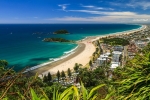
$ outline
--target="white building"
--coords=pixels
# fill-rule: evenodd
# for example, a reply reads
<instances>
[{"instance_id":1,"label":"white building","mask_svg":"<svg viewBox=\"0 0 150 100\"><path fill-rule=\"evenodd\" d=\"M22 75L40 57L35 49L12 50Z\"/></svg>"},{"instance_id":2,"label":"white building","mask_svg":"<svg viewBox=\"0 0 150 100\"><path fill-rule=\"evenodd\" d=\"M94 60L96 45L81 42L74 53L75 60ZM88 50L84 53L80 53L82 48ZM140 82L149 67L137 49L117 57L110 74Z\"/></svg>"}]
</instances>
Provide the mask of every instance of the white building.
<instances>
[{"instance_id":1,"label":"white building","mask_svg":"<svg viewBox=\"0 0 150 100\"><path fill-rule=\"evenodd\" d=\"M98 58L97 60L97 64L100 66L105 65L107 61L107 59L105 58Z\"/></svg>"},{"instance_id":2,"label":"white building","mask_svg":"<svg viewBox=\"0 0 150 100\"><path fill-rule=\"evenodd\" d=\"M108 57L110 54L111 53L108 53L104 54L100 55L100 56L97 60L98 67L99 66L101 66L106 64L107 62Z\"/></svg>"},{"instance_id":3,"label":"white building","mask_svg":"<svg viewBox=\"0 0 150 100\"><path fill-rule=\"evenodd\" d=\"M111 68L113 70L119 66L120 66L120 62L112 62L111 65L110 69Z\"/></svg>"}]
</instances>

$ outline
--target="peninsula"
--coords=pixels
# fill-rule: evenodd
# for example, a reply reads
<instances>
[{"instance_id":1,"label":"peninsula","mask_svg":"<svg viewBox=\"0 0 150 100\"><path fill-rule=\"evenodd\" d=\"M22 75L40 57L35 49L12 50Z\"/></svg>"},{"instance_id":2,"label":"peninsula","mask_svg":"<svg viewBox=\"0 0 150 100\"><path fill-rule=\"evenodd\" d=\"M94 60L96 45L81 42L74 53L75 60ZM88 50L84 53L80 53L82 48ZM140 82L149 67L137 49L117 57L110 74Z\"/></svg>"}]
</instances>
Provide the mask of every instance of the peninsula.
<instances>
[{"instance_id":1,"label":"peninsula","mask_svg":"<svg viewBox=\"0 0 150 100\"><path fill-rule=\"evenodd\" d=\"M68 34L70 33L66 30L58 30L54 32L52 33L54 34Z\"/></svg>"}]
</instances>

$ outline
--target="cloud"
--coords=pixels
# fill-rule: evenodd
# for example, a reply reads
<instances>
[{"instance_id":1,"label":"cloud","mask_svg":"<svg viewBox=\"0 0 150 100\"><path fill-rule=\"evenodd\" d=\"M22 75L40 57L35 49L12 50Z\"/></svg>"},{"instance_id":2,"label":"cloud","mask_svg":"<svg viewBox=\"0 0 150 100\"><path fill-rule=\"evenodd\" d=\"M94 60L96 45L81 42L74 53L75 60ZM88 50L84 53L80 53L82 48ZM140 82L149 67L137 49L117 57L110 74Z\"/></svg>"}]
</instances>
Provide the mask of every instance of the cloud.
<instances>
[{"instance_id":1,"label":"cloud","mask_svg":"<svg viewBox=\"0 0 150 100\"><path fill-rule=\"evenodd\" d=\"M141 2L137 1L136 2L132 2L127 4L127 6L134 7L132 8L142 7L143 11L144 10L150 9L150 1L139 1Z\"/></svg>"},{"instance_id":2,"label":"cloud","mask_svg":"<svg viewBox=\"0 0 150 100\"><path fill-rule=\"evenodd\" d=\"M140 22L143 21L141 22L145 21L146 22L150 19L134 19L132 20L136 22Z\"/></svg>"},{"instance_id":3,"label":"cloud","mask_svg":"<svg viewBox=\"0 0 150 100\"><path fill-rule=\"evenodd\" d=\"M54 20L56 21L71 22L96 22L100 23L98 22L107 23L128 23L143 22L148 22L150 21L149 18L150 20L150 15L143 14L139 15L135 13L134 14L134 15L123 16L113 15L100 16L96 17L92 16L94 17L77 17L67 16L60 18L61 17L46 19L48 20L52 20L50 21Z\"/></svg>"},{"instance_id":4,"label":"cloud","mask_svg":"<svg viewBox=\"0 0 150 100\"><path fill-rule=\"evenodd\" d=\"M91 14L89 16L85 17L77 17L69 16L59 17L47 19L47 20L65 22L102 22L106 23L104 22L113 23L128 23L145 22L150 22L150 15L146 14L139 14L135 12L127 11L116 11L112 8L108 8L100 7L92 5L86 5L80 4L81 7L85 9L73 10L66 10L66 6L70 4L63 4L58 6L62 7L62 10L70 12L74 12L85 13ZM135 0L131 0L130 2L125 4L121 3L116 3L112 2L109 4L122 7L130 7L135 8L140 6L140 7L144 9L144 10L149 9L150 5L149 1L145 1L141 2L141 4ZM134 2L136 3L133 3ZM146 3L148 4L145 4Z\"/></svg>"},{"instance_id":5,"label":"cloud","mask_svg":"<svg viewBox=\"0 0 150 100\"><path fill-rule=\"evenodd\" d=\"M81 5L81 7L90 8L94 8L96 7L91 5L85 6Z\"/></svg>"},{"instance_id":6,"label":"cloud","mask_svg":"<svg viewBox=\"0 0 150 100\"><path fill-rule=\"evenodd\" d=\"M71 5L69 4L59 4L58 6L62 8L63 11L65 11L68 5Z\"/></svg>"},{"instance_id":7,"label":"cloud","mask_svg":"<svg viewBox=\"0 0 150 100\"><path fill-rule=\"evenodd\" d=\"M86 6L81 4L81 7L92 9L99 10L115 10L113 8L109 8L99 7L91 5L86 5Z\"/></svg>"},{"instance_id":8,"label":"cloud","mask_svg":"<svg viewBox=\"0 0 150 100\"><path fill-rule=\"evenodd\" d=\"M142 8L144 10L150 9L150 1L146 0L138 1L140 0L130 0L130 2L126 3L122 3L118 2L120 3L116 2L109 2L110 5L116 6L124 8L128 7L135 8Z\"/></svg>"},{"instance_id":9,"label":"cloud","mask_svg":"<svg viewBox=\"0 0 150 100\"><path fill-rule=\"evenodd\" d=\"M127 11L125 12L109 12L103 11L89 10L69 10L67 11L78 12L82 12L92 14L105 15L113 15L111 16L115 15L122 16L135 15L135 14L136 13Z\"/></svg>"}]
</instances>

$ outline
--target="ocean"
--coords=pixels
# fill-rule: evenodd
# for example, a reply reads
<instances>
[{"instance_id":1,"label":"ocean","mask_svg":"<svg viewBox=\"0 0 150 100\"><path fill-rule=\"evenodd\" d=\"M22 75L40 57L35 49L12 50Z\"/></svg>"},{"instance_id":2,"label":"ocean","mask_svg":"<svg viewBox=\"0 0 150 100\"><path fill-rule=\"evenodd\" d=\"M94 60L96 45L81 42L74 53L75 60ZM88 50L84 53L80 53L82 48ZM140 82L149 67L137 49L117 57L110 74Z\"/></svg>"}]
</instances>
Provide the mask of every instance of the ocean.
<instances>
[{"instance_id":1,"label":"ocean","mask_svg":"<svg viewBox=\"0 0 150 100\"><path fill-rule=\"evenodd\" d=\"M77 47L77 44L67 43L44 42L42 41L44 38L53 37L58 37L67 39L72 40L78 40L83 39L88 36L94 36L110 34L139 28L142 26L138 25L120 24L119 24L0 24L0 59L3 60L7 60L9 64L8 68L9 67L13 67L15 71L19 71L23 69L28 67L32 67L43 63L49 62L50 60L57 59L67 54L71 53L71 50ZM53 32L60 29L64 29L68 30L70 34L64 35L66 34L60 35L53 34Z\"/></svg>"}]
</instances>

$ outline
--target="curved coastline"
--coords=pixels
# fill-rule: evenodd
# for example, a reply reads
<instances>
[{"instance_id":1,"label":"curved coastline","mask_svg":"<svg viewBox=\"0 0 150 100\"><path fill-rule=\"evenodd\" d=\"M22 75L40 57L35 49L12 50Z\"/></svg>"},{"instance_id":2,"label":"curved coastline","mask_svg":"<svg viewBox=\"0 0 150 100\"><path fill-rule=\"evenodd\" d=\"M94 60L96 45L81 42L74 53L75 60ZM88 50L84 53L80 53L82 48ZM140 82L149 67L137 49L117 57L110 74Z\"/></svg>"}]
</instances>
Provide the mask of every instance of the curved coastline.
<instances>
[{"instance_id":1,"label":"curved coastline","mask_svg":"<svg viewBox=\"0 0 150 100\"><path fill-rule=\"evenodd\" d=\"M87 45L86 42L89 41L94 41L100 38L101 37L103 37L115 35L127 34L134 33L136 31L140 31L146 28L146 25L143 25L139 28L130 30L121 32L107 34L105 35L94 36L90 36L86 37L81 40L78 41L78 46L73 49L69 51L69 52L68 54L66 50L66 54L63 58L63 55L62 58L57 58L59 59L51 62L49 62L39 65L41 66L34 69L33 67L28 70L27 69L27 73L29 71L33 74L37 73L37 71L39 75L41 74L45 74L49 71L53 74L55 74L58 70L62 70L61 69L56 67L62 64L71 59L75 58L77 56L82 54L85 49ZM51 71L51 69L54 70L52 69L57 69L57 71L55 70L56 71ZM64 72L65 71L69 68L65 69L67 68L63 68ZM94 51L92 51L91 55L89 56L91 56ZM73 66L69 66L71 67L72 70L73 68ZM84 59L84 57L80 56L80 57ZM73 61L76 63L79 63L75 61ZM93 50L95 50L94 48ZM86 63L88 63L87 61ZM37 66L39 66L38 64Z\"/></svg>"},{"instance_id":2,"label":"curved coastline","mask_svg":"<svg viewBox=\"0 0 150 100\"><path fill-rule=\"evenodd\" d=\"M77 47L73 50L73 52L63 57L62 55L62 59L57 58L60 59L52 62L45 63L43 66L41 63L41 67L37 68L33 70L28 69L30 70L29 71L31 75L35 75L35 73L42 74L44 72L45 72L50 69L55 67L56 66L57 66L62 63L69 60L70 59L79 54L85 49L85 44L81 43L79 43Z\"/></svg>"}]
</instances>

